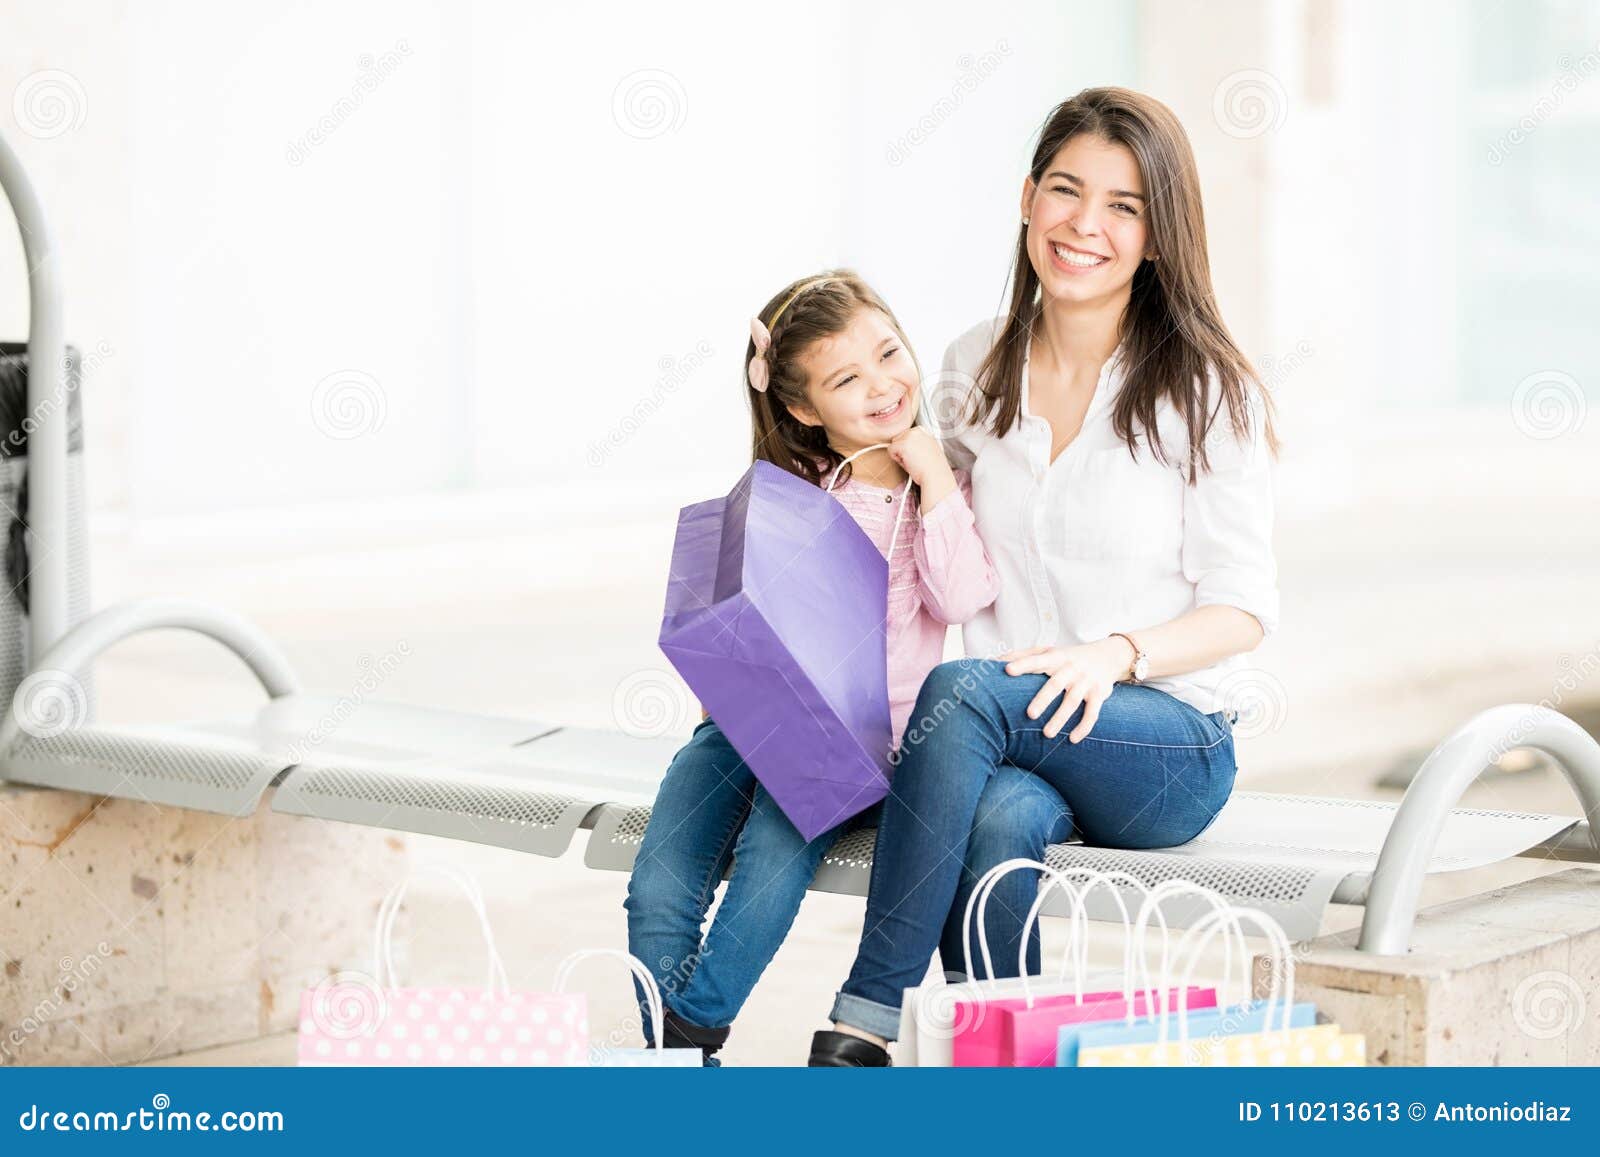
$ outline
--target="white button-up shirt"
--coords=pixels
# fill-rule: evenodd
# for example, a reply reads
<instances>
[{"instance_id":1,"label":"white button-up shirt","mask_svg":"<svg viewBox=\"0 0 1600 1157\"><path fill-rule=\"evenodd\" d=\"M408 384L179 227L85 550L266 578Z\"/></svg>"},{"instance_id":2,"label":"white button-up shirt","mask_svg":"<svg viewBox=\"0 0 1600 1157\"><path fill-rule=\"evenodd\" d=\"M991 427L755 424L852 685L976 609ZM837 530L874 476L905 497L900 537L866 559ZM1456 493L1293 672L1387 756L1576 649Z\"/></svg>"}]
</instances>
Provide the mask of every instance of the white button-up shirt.
<instances>
[{"instance_id":1,"label":"white button-up shirt","mask_svg":"<svg viewBox=\"0 0 1600 1157\"><path fill-rule=\"evenodd\" d=\"M1121 347L1104 365L1079 433L1052 463L1050 423L1030 411L1027 369L1021 383L1021 422L999 438L984 421L945 432L945 449L953 464L971 471L975 522L1001 582L997 601L963 626L966 654L983 658L1026 647L1082 644L1164 623L1202 605L1229 605L1254 615L1269 635L1277 626L1279 603L1271 541L1273 514L1271 461L1257 417L1249 440L1236 439L1224 405L1214 422L1206 445L1211 467L1191 486L1185 477L1191 451L1184 421L1172 403L1163 401L1156 417L1167 464L1157 461L1140 436L1137 460L1112 427L1113 401L1124 383ZM1242 655L1200 670L1146 681L1206 713L1235 707L1228 676L1249 666ZM956 339L946 354L938 391L968 390L999 326L987 321ZM939 400L941 413L967 413L948 394Z\"/></svg>"}]
</instances>

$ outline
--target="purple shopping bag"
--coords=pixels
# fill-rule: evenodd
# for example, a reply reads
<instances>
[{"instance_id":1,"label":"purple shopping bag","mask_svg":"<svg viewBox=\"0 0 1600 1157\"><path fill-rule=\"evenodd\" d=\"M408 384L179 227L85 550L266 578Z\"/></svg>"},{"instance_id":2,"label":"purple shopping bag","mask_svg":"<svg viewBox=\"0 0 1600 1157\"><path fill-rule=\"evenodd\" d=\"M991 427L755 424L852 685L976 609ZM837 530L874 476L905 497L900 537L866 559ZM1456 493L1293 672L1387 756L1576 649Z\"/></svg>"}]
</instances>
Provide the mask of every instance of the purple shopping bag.
<instances>
[{"instance_id":1,"label":"purple shopping bag","mask_svg":"<svg viewBox=\"0 0 1600 1157\"><path fill-rule=\"evenodd\" d=\"M887 561L834 496L768 462L757 461L726 497L691 505L680 511L660 638L661 648L755 775L807 840L814 839L887 795L891 733L886 664Z\"/></svg>"}]
</instances>

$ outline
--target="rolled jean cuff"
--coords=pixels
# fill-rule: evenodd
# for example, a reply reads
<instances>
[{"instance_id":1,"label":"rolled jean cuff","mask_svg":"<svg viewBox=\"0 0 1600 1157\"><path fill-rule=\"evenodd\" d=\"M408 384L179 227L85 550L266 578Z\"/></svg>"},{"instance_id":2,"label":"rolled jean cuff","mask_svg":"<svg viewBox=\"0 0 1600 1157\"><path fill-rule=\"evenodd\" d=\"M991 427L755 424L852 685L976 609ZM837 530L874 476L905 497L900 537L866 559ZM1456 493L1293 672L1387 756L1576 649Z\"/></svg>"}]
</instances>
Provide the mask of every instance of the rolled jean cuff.
<instances>
[{"instance_id":1,"label":"rolled jean cuff","mask_svg":"<svg viewBox=\"0 0 1600 1157\"><path fill-rule=\"evenodd\" d=\"M830 1017L831 1021L848 1025L891 1041L897 1040L902 1010L897 1006L884 1005L858 996L840 992L836 996Z\"/></svg>"}]
</instances>

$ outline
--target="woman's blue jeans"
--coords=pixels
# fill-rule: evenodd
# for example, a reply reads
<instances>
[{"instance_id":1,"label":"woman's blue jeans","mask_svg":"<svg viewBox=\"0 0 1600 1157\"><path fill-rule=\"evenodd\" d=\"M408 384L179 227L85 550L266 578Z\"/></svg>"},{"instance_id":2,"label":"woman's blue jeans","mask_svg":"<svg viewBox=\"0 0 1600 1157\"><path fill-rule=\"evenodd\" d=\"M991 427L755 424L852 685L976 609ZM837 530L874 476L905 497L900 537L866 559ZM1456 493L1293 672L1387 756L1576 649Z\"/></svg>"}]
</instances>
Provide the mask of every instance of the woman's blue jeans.
<instances>
[{"instance_id":1,"label":"woman's blue jeans","mask_svg":"<svg viewBox=\"0 0 1600 1157\"><path fill-rule=\"evenodd\" d=\"M1117 683L1089 735L1075 745L1066 737L1082 716L1081 706L1053 739L1042 734L1051 712L1029 720L1025 710L1046 680L1044 675L1007 675L1001 661L965 659L939 665L923 684L888 797L883 801L862 940L852 972L834 1002L832 1019L889 1039L897 1037L903 990L922 984L932 951L947 928L952 901L961 888L971 832L989 786L1010 767L1052 786L1069 809L1076 829L1090 846L1137 849L1173 847L1191 840L1213 822L1232 791L1236 771L1231 725L1224 711L1208 715L1158 689ZM1035 873L1017 873L1029 898L1020 902L1024 914L1038 885ZM1011 959L1015 964L1017 936L1012 935Z\"/></svg>"},{"instance_id":2,"label":"woman's blue jeans","mask_svg":"<svg viewBox=\"0 0 1600 1157\"><path fill-rule=\"evenodd\" d=\"M662 989L666 1004L685 1021L708 1028L730 1025L791 928L809 884L829 847L843 832L878 822L876 806L808 844L762 788L715 723L706 719L675 757L662 782L630 879L626 903L630 952L648 965ZM987 868L1012 857L1042 858L1046 846L1069 838L1071 819L1060 796L1043 780L1011 767L987 777L971 803L961 841L965 861L934 927L945 967L953 973L962 971L961 915L972 886ZM1038 884L1016 873L992 896L985 928L996 953L996 976L1015 975L1023 921ZM720 909L702 943L701 930L716 888L733 864ZM1029 970L1038 970L1038 940L1035 932L1028 948Z\"/></svg>"}]
</instances>

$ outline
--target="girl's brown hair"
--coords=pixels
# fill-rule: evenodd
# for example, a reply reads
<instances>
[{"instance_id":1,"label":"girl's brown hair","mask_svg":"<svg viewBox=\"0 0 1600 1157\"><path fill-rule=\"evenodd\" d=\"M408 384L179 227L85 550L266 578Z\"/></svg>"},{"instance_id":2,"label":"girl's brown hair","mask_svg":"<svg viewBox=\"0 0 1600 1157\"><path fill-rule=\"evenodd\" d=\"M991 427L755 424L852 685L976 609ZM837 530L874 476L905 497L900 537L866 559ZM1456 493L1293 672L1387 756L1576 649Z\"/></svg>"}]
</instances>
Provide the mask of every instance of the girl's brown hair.
<instances>
[{"instance_id":1,"label":"girl's brown hair","mask_svg":"<svg viewBox=\"0 0 1600 1157\"><path fill-rule=\"evenodd\" d=\"M1144 261L1136 271L1119 329L1128 375L1113 408L1113 428L1136 455L1138 433L1143 430L1158 461L1167 462L1155 421L1159 402L1168 398L1186 423L1191 450L1186 474L1191 483L1209 464L1206 442L1222 404L1226 406L1234 434L1242 441L1249 437L1252 395L1260 401L1263 435L1270 450L1277 451L1272 402L1249 362L1231 338L1216 307L1210 273L1199 180L1189 140L1176 116L1161 102L1126 88L1087 88L1054 108L1043 127L1028 173L1037 185L1060 149L1082 134L1125 146L1133 153L1144 181L1150 246L1160 259ZM1020 418L1022 372L1032 334L1043 309L1041 284L1027 251L1027 226L1020 226L1014 254L1009 307L998 337L979 368L972 420L989 421L996 436L1003 436ZM1213 401L1213 381L1222 403Z\"/></svg>"},{"instance_id":2,"label":"girl's brown hair","mask_svg":"<svg viewBox=\"0 0 1600 1157\"><path fill-rule=\"evenodd\" d=\"M792 282L766 302L758 316L770 332L771 342L765 356L770 380L766 392L757 391L745 380L752 416L753 459L767 461L820 486L844 458L829 445L823 427L805 425L792 415L789 406L810 406L805 390L807 376L799 361L810 344L845 331L862 308L882 312L911 353L903 328L882 298L854 271L839 268ZM744 368L756 354L753 339L746 345ZM845 467L840 480L848 479L851 467Z\"/></svg>"}]
</instances>

